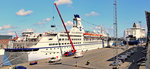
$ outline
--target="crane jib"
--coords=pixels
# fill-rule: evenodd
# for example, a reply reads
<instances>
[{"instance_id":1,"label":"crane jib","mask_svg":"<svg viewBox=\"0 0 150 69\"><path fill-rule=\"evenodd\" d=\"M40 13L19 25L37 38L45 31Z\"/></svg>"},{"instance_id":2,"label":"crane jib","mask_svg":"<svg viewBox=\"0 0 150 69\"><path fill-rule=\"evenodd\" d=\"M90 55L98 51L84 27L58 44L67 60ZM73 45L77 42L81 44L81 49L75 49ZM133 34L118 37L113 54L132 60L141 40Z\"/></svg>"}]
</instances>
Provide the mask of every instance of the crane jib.
<instances>
[{"instance_id":1,"label":"crane jib","mask_svg":"<svg viewBox=\"0 0 150 69\"><path fill-rule=\"evenodd\" d=\"M56 3L54 3L55 6L59 15L62 22L67 34L71 44L73 48L73 51L71 52L75 53L76 51L76 50L71 39L68 31L65 25L61 15L58 8Z\"/></svg>"}]
</instances>

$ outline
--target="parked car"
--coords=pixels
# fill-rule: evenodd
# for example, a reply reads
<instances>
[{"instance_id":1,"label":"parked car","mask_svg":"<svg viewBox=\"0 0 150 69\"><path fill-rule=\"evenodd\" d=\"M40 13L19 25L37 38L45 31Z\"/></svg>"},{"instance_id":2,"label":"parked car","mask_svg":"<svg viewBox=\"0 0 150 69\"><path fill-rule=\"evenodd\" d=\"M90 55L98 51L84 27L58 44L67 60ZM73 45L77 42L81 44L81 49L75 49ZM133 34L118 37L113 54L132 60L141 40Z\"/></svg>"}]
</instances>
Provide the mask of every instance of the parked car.
<instances>
[{"instance_id":1,"label":"parked car","mask_svg":"<svg viewBox=\"0 0 150 69\"><path fill-rule=\"evenodd\" d=\"M145 50L147 47L148 46L145 46L141 47Z\"/></svg>"},{"instance_id":2,"label":"parked car","mask_svg":"<svg viewBox=\"0 0 150 69\"><path fill-rule=\"evenodd\" d=\"M121 66L122 62L121 60L118 60L118 64L117 61L114 61L108 65L111 66Z\"/></svg>"},{"instance_id":3,"label":"parked car","mask_svg":"<svg viewBox=\"0 0 150 69\"><path fill-rule=\"evenodd\" d=\"M76 52L74 56L74 58L84 57L83 56L83 52Z\"/></svg>"},{"instance_id":4,"label":"parked car","mask_svg":"<svg viewBox=\"0 0 150 69\"><path fill-rule=\"evenodd\" d=\"M147 52L147 50L140 51L143 53L146 54Z\"/></svg>"},{"instance_id":5,"label":"parked car","mask_svg":"<svg viewBox=\"0 0 150 69\"><path fill-rule=\"evenodd\" d=\"M137 65L140 66L145 66L146 65L146 61L140 61L142 62L138 62Z\"/></svg>"},{"instance_id":6,"label":"parked car","mask_svg":"<svg viewBox=\"0 0 150 69\"><path fill-rule=\"evenodd\" d=\"M61 56L55 56L57 57L52 57L49 61L49 63L53 63L57 62L61 60Z\"/></svg>"},{"instance_id":7,"label":"parked car","mask_svg":"<svg viewBox=\"0 0 150 69\"><path fill-rule=\"evenodd\" d=\"M112 46L115 46L116 44L122 46L123 46L125 45L121 42L117 42L119 43L112 43Z\"/></svg>"},{"instance_id":8,"label":"parked car","mask_svg":"<svg viewBox=\"0 0 150 69\"><path fill-rule=\"evenodd\" d=\"M28 64L30 65L34 65L37 64L37 61L32 61Z\"/></svg>"},{"instance_id":9,"label":"parked car","mask_svg":"<svg viewBox=\"0 0 150 69\"><path fill-rule=\"evenodd\" d=\"M126 58L121 57L117 58L120 60L124 63L125 59Z\"/></svg>"},{"instance_id":10,"label":"parked car","mask_svg":"<svg viewBox=\"0 0 150 69\"><path fill-rule=\"evenodd\" d=\"M146 57L143 57L139 59L135 62L138 63L142 61L146 61Z\"/></svg>"},{"instance_id":11,"label":"parked car","mask_svg":"<svg viewBox=\"0 0 150 69\"><path fill-rule=\"evenodd\" d=\"M125 59L126 60L127 59L127 55L126 54L122 54L121 56L120 54L120 57Z\"/></svg>"},{"instance_id":12,"label":"parked car","mask_svg":"<svg viewBox=\"0 0 150 69\"><path fill-rule=\"evenodd\" d=\"M130 57L131 56L131 52L126 52L127 57Z\"/></svg>"},{"instance_id":13,"label":"parked car","mask_svg":"<svg viewBox=\"0 0 150 69\"><path fill-rule=\"evenodd\" d=\"M14 66L13 69L28 69L26 67L22 66Z\"/></svg>"},{"instance_id":14,"label":"parked car","mask_svg":"<svg viewBox=\"0 0 150 69\"><path fill-rule=\"evenodd\" d=\"M132 53L130 54L134 54L134 51L132 50L128 51Z\"/></svg>"}]
</instances>

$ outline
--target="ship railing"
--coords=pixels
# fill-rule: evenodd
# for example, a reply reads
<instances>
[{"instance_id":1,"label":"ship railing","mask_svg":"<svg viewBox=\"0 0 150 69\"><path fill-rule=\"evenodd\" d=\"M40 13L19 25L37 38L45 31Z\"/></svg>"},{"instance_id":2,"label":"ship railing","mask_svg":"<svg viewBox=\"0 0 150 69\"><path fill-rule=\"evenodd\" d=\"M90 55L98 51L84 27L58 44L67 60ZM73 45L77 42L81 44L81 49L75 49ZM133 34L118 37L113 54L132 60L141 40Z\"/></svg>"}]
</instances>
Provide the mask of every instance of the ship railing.
<instances>
[{"instance_id":1,"label":"ship railing","mask_svg":"<svg viewBox=\"0 0 150 69\"><path fill-rule=\"evenodd\" d=\"M12 41L12 43L21 43L19 42L23 43L27 42L36 43L40 41Z\"/></svg>"}]
</instances>

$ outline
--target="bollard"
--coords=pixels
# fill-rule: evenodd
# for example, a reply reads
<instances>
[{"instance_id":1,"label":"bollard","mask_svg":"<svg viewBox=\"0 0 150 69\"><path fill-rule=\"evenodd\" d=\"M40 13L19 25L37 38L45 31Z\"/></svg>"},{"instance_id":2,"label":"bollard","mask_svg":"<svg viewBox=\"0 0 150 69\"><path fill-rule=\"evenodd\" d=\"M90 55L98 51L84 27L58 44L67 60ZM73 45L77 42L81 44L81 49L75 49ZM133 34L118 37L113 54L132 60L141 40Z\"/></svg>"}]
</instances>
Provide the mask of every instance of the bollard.
<instances>
[{"instance_id":1,"label":"bollard","mask_svg":"<svg viewBox=\"0 0 150 69\"><path fill-rule=\"evenodd\" d=\"M77 66L77 60L75 66L76 68Z\"/></svg>"},{"instance_id":2,"label":"bollard","mask_svg":"<svg viewBox=\"0 0 150 69\"><path fill-rule=\"evenodd\" d=\"M90 63L91 62L87 61L86 65L89 65Z\"/></svg>"}]
</instances>

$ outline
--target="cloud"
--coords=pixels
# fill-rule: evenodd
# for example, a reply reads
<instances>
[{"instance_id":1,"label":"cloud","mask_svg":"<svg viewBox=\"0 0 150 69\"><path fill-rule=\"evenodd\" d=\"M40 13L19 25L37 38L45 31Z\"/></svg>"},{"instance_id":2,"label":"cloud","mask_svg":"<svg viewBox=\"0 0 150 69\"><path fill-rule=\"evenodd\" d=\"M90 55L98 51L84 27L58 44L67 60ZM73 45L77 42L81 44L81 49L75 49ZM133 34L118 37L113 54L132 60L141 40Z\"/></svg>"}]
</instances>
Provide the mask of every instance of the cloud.
<instances>
[{"instance_id":1,"label":"cloud","mask_svg":"<svg viewBox=\"0 0 150 69\"><path fill-rule=\"evenodd\" d=\"M67 26L72 26L73 24L73 22L72 21L68 21L64 24Z\"/></svg>"},{"instance_id":2,"label":"cloud","mask_svg":"<svg viewBox=\"0 0 150 69\"><path fill-rule=\"evenodd\" d=\"M43 22L39 22L35 24L40 25L46 24L48 23Z\"/></svg>"},{"instance_id":3,"label":"cloud","mask_svg":"<svg viewBox=\"0 0 150 69\"><path fill-rule=\"evenodd\" d=\"M8 29L13 28L15 28L10 25L3 25L5 26L0 26L0 30Z\"/></svg>"},{"instance_id":4,"label":"cloud","mask_svg":"<svg viewBox=\"0 0 150 69\"><path fill-rule=\"evenodd\" d=\"M16 11L16 15L23 16L29 15L33 13L31 10L24 11L26 10L23 9L19 10L17 13Z\"/></svg>"},{"instance_id":5,"label":"cloud","mask_svg":"<svg viewBox=\"0 0 150 69\"><path fill-rule=\"evenodd\" d=\"M100 14L94 11L93 11L87 14L84 15L86 16L98 16Z\"/></svg>"},{"instance_id":6,"label":"cloud","mask_svg":"<svg viewBox=\"0 0 150 69\"><path fill-rule=\"evenodd\" d=\"M55 2L57 5L68 4L72 4L72 0L56 0Z\"/></svg>"},{"instance_id":7,"label":"cloud","mask_svg":"<svg viewBox=\"0 0 150 69\"><path fill-rule=\"evenodd\" d=\"M51 19L52 18L47 18L42 21L47 22L45 21L49 22Z\"/></svg>"},{"instance_id":8,"label":"cloud","mask_svg":"<svg viewBox=\"0 0 150 69\"><path fill-rule=\"evenodd\" d=\"M27 29L23 31L25 31L26 32L31 31L35 32L34 31L33 29Z\"/></svg>"},{"instance_id":9,"label":"cloud","mask_svg":"<svg viewBox=\"0 0 150 69\"><path fill-rule=\"evenodd\" d=\"M39 22L34 24L35 25L42 25L47 24L50 20L51 22L51 18L46 18L44 19Z\"/></svg>"},{"instance_id":10,"label":"cloud","mask_svg":"<svg viewBox=\"0 0 150 69\"><path fill-rule=\"evenodd\" d=\"M11 33L6 33L9 35L15 35L15 33L9 32Z\"/></svg>"},{"instance_id":11,"label":"cloud","mask_svg":"<svg viewBox=\"0 0 150 69\"><path fill-rule=\"evenodd\" d=\"M1 30L4 28L0 27L0 31Z\"/></svg>"},{"instance_id":12,"label":"cloud","mask_svg":"<svg viewBox=\"0 0 150 69\"><path fill-rule=\"evenodd\" d=\"M10 25L4 25L3 28L6 29L12 28L12 26Z\"/></svg>"}]
</instances>

